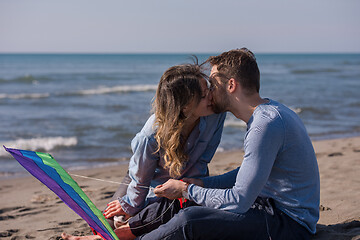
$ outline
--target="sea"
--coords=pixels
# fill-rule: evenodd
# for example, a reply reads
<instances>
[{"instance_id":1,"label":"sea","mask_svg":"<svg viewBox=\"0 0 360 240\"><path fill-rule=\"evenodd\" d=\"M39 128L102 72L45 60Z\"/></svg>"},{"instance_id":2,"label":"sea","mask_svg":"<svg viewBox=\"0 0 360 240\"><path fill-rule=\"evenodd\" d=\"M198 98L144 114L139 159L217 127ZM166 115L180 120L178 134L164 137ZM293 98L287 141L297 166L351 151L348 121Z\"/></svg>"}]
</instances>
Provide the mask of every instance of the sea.
<instances>
[{"instance_id":1,"label":"sea","mask_svg":"<svg viewBox=\"0 0 360 240\"><path fill-rule=\"evenodd\" d=\"M132 154L130 146L131 140L142 127L151 113L151 108L158 82L164 71L173 65L193 62L192 54L0 54L0 144L10 148L16 148L50 153L64 168L72 170L105 166L122 165L126 168ZM303 121L312 140L360 136L360 54L256 54L261 73L261 96L273 99L286 105L296 112ZM246 124L228 112L220 145L217 151L229 151L242 148L244 135L246 131ZM4 178L24 175L26 171L1 147L0 152L0 177ZM195 54L201 62L217 52L207 54Z\"/></svg>"}]
</instances>

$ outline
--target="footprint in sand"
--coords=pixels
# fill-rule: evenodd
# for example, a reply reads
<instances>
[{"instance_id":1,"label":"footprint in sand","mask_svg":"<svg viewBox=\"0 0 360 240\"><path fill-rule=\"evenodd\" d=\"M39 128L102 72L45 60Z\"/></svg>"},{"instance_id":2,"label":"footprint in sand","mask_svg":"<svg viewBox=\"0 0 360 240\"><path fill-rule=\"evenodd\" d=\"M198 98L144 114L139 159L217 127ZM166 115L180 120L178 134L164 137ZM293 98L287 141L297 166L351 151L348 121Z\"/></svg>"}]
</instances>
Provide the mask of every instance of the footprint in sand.
<instances>
[{"instance_id":1,"label":"footprint in sand","mask_svg":"<svg viewBox=\"0 0 360 240\"><path fill-rule=\"evenodd\" d=\"M25 237L27 239L34 239L37 238L28 234L26 234Z\"/></svg>"},{"instance_id":2,"label":"footprint in sand","mask_svg":"<svg viewBox=\"0 0 360 240\"><path fill-rule=\"evenodd\" d=\"M12 207L0 209L0 214L1 214L12 211L17 210L25 207L19 206L17 207Z\"/></svg>"},{"instance_id":3,"label":"footprint in sand","mask_svg":"<svg viewBox=\"0 0 360 240\"><path fill-rule=\"evenodd\" d=\"M30 211L36 209L34 208L25 207L21 209L17 212L25 212Z\"/></svg>"},{"instance_id":4,"label":"footprint in sand","mask_svg":"<svg viewBox=\"0 0 360 240\"><path fill-rule=\"evenodd\" d=\"M109 192L104 192L103 195L106 195L101 198L102 199L107 199L111 198L114 194L116 192L112 191L107 191Z\"/></svg>"},{"instance_id":5,"label":"footprint in sand","mask_svg":"<svg viewBox=\"0 0 360 240\"><path fill-rule=\"evenodd\" d=\"M23 217L23 216L39 214L45 212L46 212L50 209L43 209L24 207L14 207L12 208L5 208L0 210L0 214L6 213L8 215L4 216L0 216L0 220L14 219L18 217Z\"/></svg>"},{"instance_id":6,"label":"footprint in sand","mask_svg":"<svg viewBox=\"0 0 360 240\"><path fill-rule=\"evenodd\" d=\"M16 229L9 229L11 230L7 230L3 232L0 232L0 237L9 237L13 235L13 234L18 232L20 230Z\"/></svg>"},{"instance_id":7,"label":"footprint in sand","mask_svg":"<svg viewBox=\"0 0 360 240\"><path fill-rule=\"evenodd\" d=\"M70 221L66 221L68 222L63 222L57 223L62 226L66 225L70 225L74 222Z\"/></svg>"},{"instance_id":8,"label":"footprint in sand","mask_svg":"<svg viewBox=\"0 0 360 240\"><path fill-rule=\"evenodd\" d=\"M50 201L60 199L55 195L42 194L38 195L34 195L30 201L33 203L40 204L42 204L48 201Z\"/></svg>"},{"instance_id":9,"label":"footprint in sand","mask_svg":"<svg viewBox=\"0 0 360 240\"><path fill-rule=\"evenodd\" d=\"M330 157L339 156L343 156L343 153L339 152L335 152L327 155Z\"/></svg>"},{"instance_id":10,"label":"footprint in sand","mask_svg":"<svg viewBox=\"0 0 360 240\"><path fill-rule=\"evenodd\" d=\"M14 219L16 217L9 215L5 216L0 216L0 221L11 219Z\"/></svg>"},{"instance_id":11,"label":"footprint in sand","mask_svg":"<svg viewBox=\"0 0 360 240\"><path fill-rule=\"evenodd\" d=\"M328 211L333 210L331 208L321 205L319 207L320 212L321 211Z\"/></svg>"},{"instance_id":12,"label":"footprint in sand","mask_svg":"<svg viewBox=\"0 0 360 240\"><path fill-rule=\"evenodd\" d=\"M29 208L20 206L16 207L13 207L0 209L0 214L8 213L4 216L0 216L0 221L5 220L12 219L14 219L19 216L29 215L27 214L18 214L21 213L33 210L33 208Z\"/></svg>"}]
</instances>

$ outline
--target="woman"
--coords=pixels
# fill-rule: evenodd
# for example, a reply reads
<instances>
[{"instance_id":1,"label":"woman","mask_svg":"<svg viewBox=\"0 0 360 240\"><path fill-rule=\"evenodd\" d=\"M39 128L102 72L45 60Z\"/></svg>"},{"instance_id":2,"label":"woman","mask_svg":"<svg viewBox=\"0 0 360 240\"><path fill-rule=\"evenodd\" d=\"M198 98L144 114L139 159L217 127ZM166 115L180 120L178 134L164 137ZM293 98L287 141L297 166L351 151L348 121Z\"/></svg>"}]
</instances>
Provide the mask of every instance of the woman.
<instances>
[{"instance_id":1,"label":"woman","mask_svg":"<svg viewBox=\"0 0 360 240\"><path fill-rule=\"evenodd\" d=\"M212 158L219 144L226 114L213 114L211 93L206 80L206 75L202 73L199 64L174 66L168 69L162 76L159 83L153 107L155 114L150 117L141 130L132 141L131 145L133 153L129 166L129 184L123 197L121 188L113 195L117 199L109 203L104 213L105 217L109 219L115 216L125 216L126 219L137 214L149 204L169 200L159 200L149 188L162 184L171 178L178 179L186 177L196 178L208 176L208 164ZM157 210L165 211L165 206L160 204ZM63 235L63 239L75 239L68 235ZM128 231L132 224L130 219L128 226ZM121 235L121 231L115 231L117 235ZM150 217L146 214L139 218L146 217ZM155 216L150 216L151 220Z\"/></svg>"}]
</instances>

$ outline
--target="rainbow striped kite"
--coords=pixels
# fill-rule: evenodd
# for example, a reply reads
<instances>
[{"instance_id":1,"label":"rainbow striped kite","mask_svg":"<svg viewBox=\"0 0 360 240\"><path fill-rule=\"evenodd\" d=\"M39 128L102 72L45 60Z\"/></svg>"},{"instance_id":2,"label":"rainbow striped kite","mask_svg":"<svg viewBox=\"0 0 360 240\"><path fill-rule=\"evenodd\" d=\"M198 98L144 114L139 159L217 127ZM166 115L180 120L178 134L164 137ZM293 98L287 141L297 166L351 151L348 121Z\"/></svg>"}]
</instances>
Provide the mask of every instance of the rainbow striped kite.
<instances>
[{"instance_id":1,"label":"rainbow striped kite","mask_svg":"<svg viewBox=\"0 0 360 240\"><path fill-rule=\"evenodd\" d=\"M9 152L25 169L44 184L56 194L74 211L87 222L93 231L94 231L105 240L118 240L118 239L114 232L104 217L102 213L91 201L78 185L71 177L56 161L50 154L30 151L6 148L4 145L5 150Z\"/></svg>"}]
</instances>

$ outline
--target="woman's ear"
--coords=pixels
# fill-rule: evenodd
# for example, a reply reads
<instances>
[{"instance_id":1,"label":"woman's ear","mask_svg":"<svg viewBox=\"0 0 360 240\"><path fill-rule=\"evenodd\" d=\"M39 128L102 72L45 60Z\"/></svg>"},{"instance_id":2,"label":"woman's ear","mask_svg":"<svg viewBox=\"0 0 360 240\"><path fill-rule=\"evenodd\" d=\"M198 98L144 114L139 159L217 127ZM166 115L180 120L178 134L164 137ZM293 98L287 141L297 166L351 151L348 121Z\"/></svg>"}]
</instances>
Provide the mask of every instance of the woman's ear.
<instances>
[{"instance_id":1,"label":"woman's ear","mask_svg":"<svg viewBox=\"0 0 360 240\"><path fill-rule=\"evenodd\" d=\"M196 106L196 104L193 98L188 104L183 107L181 111L184 115L185 117L189 117L192 112Z\"/></svg>"},{"instance_id":2,"label":"woman's ear","mask_svg":"<svg viewBox=\"0 0 360 240\"><path fill-rule=\"evenodd\" d=\"M190 104L188 104L184 107L183 108L181 111L185 117L187 117L191 108L189 107L191 107Z\"/></svg>"}]
</instances>

